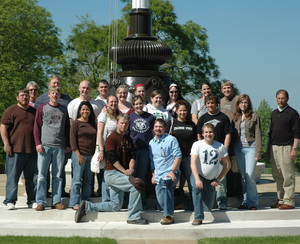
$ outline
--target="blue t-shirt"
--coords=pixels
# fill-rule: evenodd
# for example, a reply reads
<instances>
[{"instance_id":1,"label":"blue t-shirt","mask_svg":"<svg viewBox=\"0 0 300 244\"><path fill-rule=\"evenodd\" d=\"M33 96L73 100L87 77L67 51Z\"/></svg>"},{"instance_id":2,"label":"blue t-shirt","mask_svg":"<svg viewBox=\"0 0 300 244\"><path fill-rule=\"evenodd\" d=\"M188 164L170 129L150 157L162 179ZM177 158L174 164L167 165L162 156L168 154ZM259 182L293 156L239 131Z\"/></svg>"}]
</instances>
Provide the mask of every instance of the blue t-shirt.
<instances>
[{"instance_id":1,"label":"blue t-shirt","mask_svg":"<svg viewBox=\"0 0 300 244\"><path fill-rule=\"evenodd\" d=\"M153 115L149 113L145 112L143 114L139 115L134 112L131 112L129 116L129 126L130 136L133 141L135 149L137 150L146 149L149 147L149 142L152 138L152 132L154 124L155 119Z\"/></svg>"}]
</instances>

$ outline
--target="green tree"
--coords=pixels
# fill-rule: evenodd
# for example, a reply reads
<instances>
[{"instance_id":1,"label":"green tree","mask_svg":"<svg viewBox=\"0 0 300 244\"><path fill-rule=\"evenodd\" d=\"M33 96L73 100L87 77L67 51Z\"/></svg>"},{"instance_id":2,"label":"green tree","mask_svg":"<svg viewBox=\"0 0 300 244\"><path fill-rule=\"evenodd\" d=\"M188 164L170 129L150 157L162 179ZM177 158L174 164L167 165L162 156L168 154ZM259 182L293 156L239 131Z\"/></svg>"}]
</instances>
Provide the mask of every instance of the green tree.
<instances>
[{"instance_id":1,"label":"green tree","mask_svg":"<svg viewBox=\"0 0 300 244\"><path fill-rule=\"evenodd\" d=\"M214 92L221 96L220 87L221 82L218 80L220 73L215 61L209 54L209 46L207 32L205 28L197 24L192 21L188 21L182 25L177 22L177 18L170 0L150 0L150 9L152 12L152 35L158 38L158 40L169 45L173 52L172 60L161 66L161 70L172 74L172 79L179 84L184 95L192 97L200 95L200 86L204 81L208 81L212 82ZM71 79L77 79L76 83L81 79L86 78L90 80L95 88L96 82L100 78L107 77L108 43L109 26L99 26L87 16L80 19L80 22L74 26L72 33L68 40L68 49L70 56L64 75L71 84L75 81ZM121 41L126 35L126 31L129 24L129 13L132 7L130 0L121 0L128 4L122 9L123 15L117 24L118 32L118 41Z\"/></svg>"},{"instance_id":2,"label":"green tree","mask_svg":"<svg viewBox=\"0 0 300 244\"><path fill-rule=\"evenodd\" d=\"M29 81L34 80L42 87L47 83L47 77L49 73L54 73L59 62L57 58L62 54L63 46L58 37L59 31L55 26L51 18L51 14L43 8L38 6L36 0L1 0L0 5L0 94L1 99L0 106L0 118L5 109L11 105L16 103L16 91L21 87L25 86ZM0 151L0 163L4 162L3 147L1 139Z\"/></svg>"},{"instance_id":3,"label":"green tree","mask_svg":"<svg viewBox=\"0 0 300 244\"><path fill-rule=\"evenodd\" d=\"M269 157L267 153L267 149L269 140L269 132L270 128L271 118L272 109L266 100L263 99L260 103L259 107L258 108L255 112L259 115L261 123L262 137L262 161L266 163L267 167L270 167L270 161Z\"/></svg>"}]
</instances>

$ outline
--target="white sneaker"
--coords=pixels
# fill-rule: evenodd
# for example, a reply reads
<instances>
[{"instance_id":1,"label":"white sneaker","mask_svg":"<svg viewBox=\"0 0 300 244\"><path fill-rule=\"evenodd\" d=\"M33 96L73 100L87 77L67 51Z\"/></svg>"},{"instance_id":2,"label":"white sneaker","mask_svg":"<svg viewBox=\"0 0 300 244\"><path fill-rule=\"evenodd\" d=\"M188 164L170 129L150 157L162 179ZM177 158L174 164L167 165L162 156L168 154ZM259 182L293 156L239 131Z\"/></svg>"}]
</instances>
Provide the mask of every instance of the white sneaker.
<instances>
[{"instance_id":1,"label":"white sneaker","mask_svg":"<svg viewBox=\"0 0 300 244\"><path fill-rule=\"evenodd\" d=\"M6 208L8 210L14 210L15 209L15 205L12 203L7 203Z\"/></svg>"},{"instance_id":2,"label":"white sneaker","mask_svg":"<svg viewBox=\"0 0 300 244\"><path fill-rule=\"evenodd\" d=\"M37 203L35 201L33 204L29 204L28 207L29 208L36 209L37 205Z\"/></svg>"}]
</instances>

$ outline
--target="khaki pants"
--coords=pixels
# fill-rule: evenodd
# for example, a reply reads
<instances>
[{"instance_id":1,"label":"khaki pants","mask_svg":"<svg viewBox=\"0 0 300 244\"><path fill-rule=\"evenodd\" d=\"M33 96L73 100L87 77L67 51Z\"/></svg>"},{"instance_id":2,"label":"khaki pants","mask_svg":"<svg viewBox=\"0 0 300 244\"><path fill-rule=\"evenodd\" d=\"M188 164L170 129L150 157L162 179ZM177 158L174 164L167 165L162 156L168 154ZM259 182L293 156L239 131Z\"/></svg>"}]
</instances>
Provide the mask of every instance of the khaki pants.
<instances>
[{"instance_id":1,"label":"khaki pants","mask_svg":"<svg viewBox=\"0 0 300 244\"><path fill-rule=\"evenodd\" d=\"M280 204L287 204L295 207L295 162L291 160L290 154L293 146L287 145L281 146L273 145L272 144L270 153L271 159L272 171L272 175L277 185L277 196Z\"/></svg>"}]
</instances>

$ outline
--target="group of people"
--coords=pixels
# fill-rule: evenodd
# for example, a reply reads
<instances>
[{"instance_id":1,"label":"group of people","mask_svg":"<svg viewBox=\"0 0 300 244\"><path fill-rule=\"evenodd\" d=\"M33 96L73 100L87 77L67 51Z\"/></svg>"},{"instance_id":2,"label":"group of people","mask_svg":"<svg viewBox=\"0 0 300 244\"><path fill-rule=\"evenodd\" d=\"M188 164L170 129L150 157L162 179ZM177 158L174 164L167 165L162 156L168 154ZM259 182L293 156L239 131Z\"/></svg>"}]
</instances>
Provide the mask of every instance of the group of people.
<instances>
[{"instance_id":1,"label":"group of people","mask_svg":"<svg viewBox=\"0 0 300 244\"><path fill-rule=\"evenodd\" d=\"M149 104L145 100L146 91L144 85L138 84L135 88L131 104L128 100L128 89L126 85L118 86L115 95L109 95L109 83L105 80L101 80L98 87L99 95L95 100L90 97L91 83L84 79L79 85L79 97L73 100L61 92L61 82L59 76L54 75L49 78L49 91L37 98L38 85L34 82L29 82L27 88L20 88L17 93L17 104L7 108L1 119L1 134L7 156L6 163L7 178L5 204L9 210L15 209L19 179L22 172L25 180L28 207L41 211L46 208L50 163L52 167L52 208L61 210L66 208L61 201L65 186L65 177L64 168L70 155L72 159L72 178L69 207L76 210L75 221L80 222L85 215L91 212L108 211L119 211L122 207L125 195L128 199L128 224L148 224L147 220L141 218L140 212L147 207L145 188L154 185L158 207L164 214L161 224L174 224L174 190L179 180L181 191L187 179L189 193L193 201L195 216L193 226L202 224L204 217L204 208L211 210L216 199L219 209L225 211L227 207L226 184L226 175L236 161L241 177L243 198L239 209L257 210L258 204L258 197L255 180L255 163L261 158L262 148L261 126L259 116L254 112L249 96L245 94L237 96L232 81L224 81L221 87L224 97L219 101L218 96L214 95L210 83L204 82L200 88L202 97L191 104L182 97L180 87L174 83L170 85L165 101L160 90L151 91ZM282 209L291 209L295 207L295 162L300 133L299 114L288 105L288 92L280 89L276 94L278 106L272 113L269 146L273 177L276 181L278 202L270 207ZM94 157L102 168L97 178L103 201L92 204L90 197L94 190L94 175L91 170L91 162Z\"/></svg>"}]
</instances>

